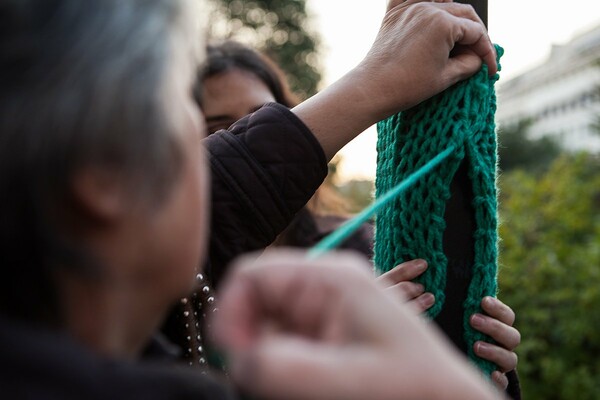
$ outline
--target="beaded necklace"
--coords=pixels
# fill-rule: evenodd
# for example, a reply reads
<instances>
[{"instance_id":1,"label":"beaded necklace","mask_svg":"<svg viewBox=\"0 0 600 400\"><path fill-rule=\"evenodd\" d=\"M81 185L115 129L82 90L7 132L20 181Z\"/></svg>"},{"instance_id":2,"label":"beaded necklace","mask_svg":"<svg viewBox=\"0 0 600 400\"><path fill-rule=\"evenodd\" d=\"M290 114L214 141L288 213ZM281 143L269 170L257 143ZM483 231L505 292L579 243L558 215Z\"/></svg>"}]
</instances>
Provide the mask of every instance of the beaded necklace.
<instances>
[{"instance_id":1,"label":"beaded necklace","mask_svg":"<svg viewBox=\"0 0 600 400\"><path fill-rule=\"evenodd\" d=\"M195 290L191 296L180 299L181 317L181 327L185 333L185 338L184 357L190 366L199 367L204 374L208 371L209 365L207 348L204 339L204 332L209 328L207 315L218 311L214 292L204 274L198 273L196 276L198 290ZM226 372L223 365L222 369Z\"/></svg>"}]
</instances>

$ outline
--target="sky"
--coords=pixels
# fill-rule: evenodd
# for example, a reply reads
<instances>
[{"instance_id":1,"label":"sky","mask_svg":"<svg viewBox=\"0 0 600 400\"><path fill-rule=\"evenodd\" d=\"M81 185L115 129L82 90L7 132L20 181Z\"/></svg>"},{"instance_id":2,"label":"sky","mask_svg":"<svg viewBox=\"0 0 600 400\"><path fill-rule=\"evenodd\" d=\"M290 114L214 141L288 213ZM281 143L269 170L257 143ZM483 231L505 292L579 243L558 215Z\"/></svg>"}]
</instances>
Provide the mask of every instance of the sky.
<instances>
[{"instance_id":1,"label":"sky","mask_svg":"<svg viewBox=\"0 0 600 400\"><path fill-rule=\"evenodd\" d=\"M561 1L535 0L489 0L489 32L493 42L500 44L506 50L502 62L502 70L499 84L531 68L542 64L549 54L553 44L563 44L573 37L600 24L600 0L577 0ZM387 0L308 0L308 8L313 17L314 27L321 35L325 86L331 84L352 68L364 57L375 37L386 8ZM353 179L374 179L376 164L376 131L372 127L350 143L341 151L342 161L339 169L342 180Z\"/></svg>"}]
</instances>

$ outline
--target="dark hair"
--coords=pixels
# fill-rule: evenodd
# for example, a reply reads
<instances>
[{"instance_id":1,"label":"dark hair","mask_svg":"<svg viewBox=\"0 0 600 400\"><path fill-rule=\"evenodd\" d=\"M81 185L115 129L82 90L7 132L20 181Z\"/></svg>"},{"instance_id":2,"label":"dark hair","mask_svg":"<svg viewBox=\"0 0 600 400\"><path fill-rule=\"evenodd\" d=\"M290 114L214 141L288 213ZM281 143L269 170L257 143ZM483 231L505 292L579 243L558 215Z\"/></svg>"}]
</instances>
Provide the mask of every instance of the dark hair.
<instances>
[{"instance_id":1,"label":"dark hair","mask_svg":"<svg viewBox=\"0 0 600 400\"><path fill-rule=\"evenodd\" d=\"M226 41L219 44L209 44L207 47L207 55L206 60L202 67L199 69L197 83L199 85L206 79L219 74L233 70L241 70L249 72L256 76L268 87L276 102L291 108L295 106L299 103L299 99L292 93L282 70L269 58L265 55L240 43L233 41ZM195 98L199 105L202 106L201 91L199 86L194 91Z\"/></svg>"},{"instance_id":2,"label":"dark hair","mask_svg":"<svg viewBox=\"0 0 600 400\"><path fill-rule=\"evenodd\" d=\"M69 182L78 169L89 165L107 168L132 183L129 187L141 197L156 198L164 195L178 171L180 153L171 131L172 124L166 114L166 103L161 95L175 48L173 37L179 29L177 21L185 12L182 0L112 0L92 1L70 0L3 0L0 6L0 259L0 314L10 317L60 325L61 313L55 278L59 267L84 276L97 268L74 238L68 238L61 223L65 216L72 216Z\"/></svg>"}]
</instances>

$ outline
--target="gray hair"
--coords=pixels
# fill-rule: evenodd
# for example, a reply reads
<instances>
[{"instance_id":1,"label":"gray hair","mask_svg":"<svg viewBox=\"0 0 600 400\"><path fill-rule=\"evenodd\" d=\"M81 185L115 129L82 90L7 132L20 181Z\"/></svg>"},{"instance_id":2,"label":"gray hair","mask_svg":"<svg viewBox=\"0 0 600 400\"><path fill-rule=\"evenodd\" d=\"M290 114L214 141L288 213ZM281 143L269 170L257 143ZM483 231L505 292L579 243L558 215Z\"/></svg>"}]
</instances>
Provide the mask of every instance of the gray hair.
<instances>
[{"instance_id":1,"label":"gray hair","mask_svg":"<svg viewBox=\"0 0 600 400\"><path fill-rule=\"evenodd\" d=\"M82 255L71 245L64 244L54 221L50 217L68 197L68 181L79 168L90 165L106 167L131 183L130 188L142 197L159 199L168 191L169 185L178 175L180 154L164 99L166 78L175 61L192 64L191 47L186 59L178 59L173 54L186 52L174 49L187 37L188 42L200 42L185 20L190 14L186 0L3 0L0 5L0 158L0 266L3 275L0 281L0 312L22 318L55 321L59 316L52 278L57 265L73 267L81 263Z\"/></svg>"}]
</instances>

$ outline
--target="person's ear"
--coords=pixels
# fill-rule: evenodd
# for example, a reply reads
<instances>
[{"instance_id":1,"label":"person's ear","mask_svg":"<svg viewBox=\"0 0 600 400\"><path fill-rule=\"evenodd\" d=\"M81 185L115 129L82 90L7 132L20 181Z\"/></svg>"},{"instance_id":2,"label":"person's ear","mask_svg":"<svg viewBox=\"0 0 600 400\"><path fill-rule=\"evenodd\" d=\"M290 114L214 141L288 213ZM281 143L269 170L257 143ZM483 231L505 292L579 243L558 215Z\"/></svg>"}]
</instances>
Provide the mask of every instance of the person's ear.
<instances>
[{"instance_id":1,"label":"person's ear","mask_svg":"<svg viewBox=\"0 0 600 400\"><path fill-rule=\"evenodd\" d=\"M125 178L115 170L105 168L93 167L84 167L75 174L71 180L71 190L74 202L77 208L90 218L102 223L108 223L117 219L127 212L128 206L128 198Z\"/></svg>"}]
</instances>

